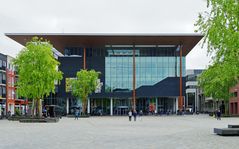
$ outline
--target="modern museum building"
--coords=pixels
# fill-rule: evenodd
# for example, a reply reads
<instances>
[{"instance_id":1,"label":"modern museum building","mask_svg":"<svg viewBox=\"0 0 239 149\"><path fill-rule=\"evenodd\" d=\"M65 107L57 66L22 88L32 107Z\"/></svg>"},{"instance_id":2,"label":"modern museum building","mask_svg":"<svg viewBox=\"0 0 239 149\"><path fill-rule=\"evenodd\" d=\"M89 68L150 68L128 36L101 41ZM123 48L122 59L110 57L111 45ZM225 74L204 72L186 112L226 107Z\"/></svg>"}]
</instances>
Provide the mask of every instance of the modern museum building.
<instances>
[{"instance_id":1,"label":"modern museum building","mask_svg":"<svg viewBox=\"0 0 239 149\"><path fill-rule=\"evenodd\" d=\"M78 101L71 93L71 89L69 86L69 80L76 77L76 72L85 69L89 70L93 69L100 72L99 82L97 90L89 96L87 112L96 115L100 114L107 115L126 115L132 107L137 110L141 110L145 113L175 113L184 109L186 65L186 56L202 38L204 36L197 34L66 34L68 33L55 34L47 33L49 34L8 33L5 35L23 45L35 36L41 37L50 41L54 48L54 54L60 63L59 70L63 71L63 78L59 85L56 86L56 93L51 95L45 99L45 104L54 104L64 107L66 113L71 114L74 108L80 105Z\"/></svg>"}]
</instances>

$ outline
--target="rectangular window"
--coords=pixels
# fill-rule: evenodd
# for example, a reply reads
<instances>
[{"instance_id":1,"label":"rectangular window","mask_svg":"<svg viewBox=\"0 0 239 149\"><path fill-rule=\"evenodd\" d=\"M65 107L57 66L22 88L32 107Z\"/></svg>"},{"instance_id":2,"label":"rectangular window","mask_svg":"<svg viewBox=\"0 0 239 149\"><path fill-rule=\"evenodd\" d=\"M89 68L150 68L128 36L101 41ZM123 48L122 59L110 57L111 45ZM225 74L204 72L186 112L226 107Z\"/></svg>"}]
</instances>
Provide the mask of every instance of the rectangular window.
<instances>
[{"instance_id":1,"label":"rectangular window","mask_svg":"<svg viewBox=\"0 0 239 149\"><path fill-rule=\"evenodd\" d=\"M234 97L237 97L238 96L237 92L234 92Z\"/></svg>"},{"instance_id":2,"label":"rectangular window","mask_svg":"<svg viewBox=\"0 0 239 149\"><path fill-rule=\"evenodd\" d=\"M0 84L2 84L2 72L0 72Z\"/></svg>"},{"instance_id":3,"label":"rectangular window","mask_svg":"<svg viewBox=\"0 0 239 149\"><path fill-rule=\"evenodd\" d=\"M0 67L2 67L2 60L0 60Z\"/></svg>"},{"instance_id":4,"label":"rectangular window","mask_svg":"<svg viewBox=\"0 0 239 149\"><path fill-rule=\"evenodd\" d=\"M6 79L6 74L4 73L3 72L2 79L3 80L5 81Z\"/></svg>"},{"instance_id":5,"label":"rectangular window","mask_svg":"<svg viewBox=\"0 0 239 149\"><path fill-rule=\"evenodd\" d=\"M6 67L6 61L3 61L3 65L2 63L3 67Z\"/></svg>"},{"instance_id":6,"label":"rectangular window","mask_svg":"<svg viewBox=\"0 0 239 149\"><path fill-rule=\"evenodd\" d=\"M4 87L2 87L2 94L5 95L6 95L6 88Z\"/></svg>"},{"instance_id":7,"label":"rectangular window","mask_svg":"<svg viewBox=\"0 0 239 149\"><path fill-rule=\"evenodd\" d=\"M0 86L0 97L2 97L2 86Z\"/></svg>"}]
</instances>

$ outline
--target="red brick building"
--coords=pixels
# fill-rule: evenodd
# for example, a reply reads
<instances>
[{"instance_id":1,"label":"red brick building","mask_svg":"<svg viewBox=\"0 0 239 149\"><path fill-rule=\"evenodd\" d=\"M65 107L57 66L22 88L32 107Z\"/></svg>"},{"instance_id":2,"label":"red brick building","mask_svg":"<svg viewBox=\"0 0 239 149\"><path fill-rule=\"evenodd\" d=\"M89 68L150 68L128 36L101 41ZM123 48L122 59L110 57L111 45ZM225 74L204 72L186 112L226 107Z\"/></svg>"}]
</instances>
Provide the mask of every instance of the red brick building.
<instances>
[{"instance_id":1,"label":"red brick building","mask_svg":"<svg viewBox=\"0 0 239 149\"><path fill-rule=\"evenodd\" d=\"M28 101L23 99L19 99L17 95L17 90L16 86L17 78L16 71L14 65L12 64L13 58L9 56L7 56L7 60L6 77L6 109L7 113L9 111L12 113L10 114L15 114L15 110L18 109L23 115L27 109L27 107Z\"/></svg>"},{"instance_id":2,"label":"red brick building","mask_svg":"<svg viewBox=\"0 0 239 149\"><path fill-rule=\"evenodd\" d=\"M233 95L233 97L231 97L229 102L230 106L229 107L231 116L232 115L239 115L239 82L235 87L231 88L230 91Z\"/></svg>"}]
</instances>

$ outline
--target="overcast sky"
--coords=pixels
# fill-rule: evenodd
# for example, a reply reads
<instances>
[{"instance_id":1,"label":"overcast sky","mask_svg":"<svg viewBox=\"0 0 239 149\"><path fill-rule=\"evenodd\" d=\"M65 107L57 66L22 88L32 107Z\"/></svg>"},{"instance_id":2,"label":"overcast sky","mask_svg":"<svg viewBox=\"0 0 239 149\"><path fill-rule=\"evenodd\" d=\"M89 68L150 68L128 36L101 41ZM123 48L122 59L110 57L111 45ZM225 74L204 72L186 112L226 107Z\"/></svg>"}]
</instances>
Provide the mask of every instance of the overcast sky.
<instances>
[{"instance_id":1,"label":"overcast sky","mask_svg":"<svg viewBox=\"0 0 239 149\"><path fill-rule=\"evenodd\" d=\"M195 28L194 25L197 19L199 12L207 11L206 4L206 0L42 0L38 1L34 0L1 0L0 7L0 52L8 55L15 56L22 48L22 46L5 36L4 33L194 33ZM187 69L192 69L205 68L209 63L210 58L207 56L206 47L202 48L200 43L186 56L186 65Z\"/></svg>"}]
</instances>

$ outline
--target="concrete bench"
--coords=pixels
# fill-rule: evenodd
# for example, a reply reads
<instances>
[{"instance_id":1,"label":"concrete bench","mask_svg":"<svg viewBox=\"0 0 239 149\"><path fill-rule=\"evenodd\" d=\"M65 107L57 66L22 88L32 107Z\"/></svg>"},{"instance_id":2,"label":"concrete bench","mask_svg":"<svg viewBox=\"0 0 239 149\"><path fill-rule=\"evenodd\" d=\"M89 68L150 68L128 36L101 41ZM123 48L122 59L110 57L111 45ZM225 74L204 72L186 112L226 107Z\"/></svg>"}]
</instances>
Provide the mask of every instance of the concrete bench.
<instances>
[{"instance_id":1,"label":"concrete bench","mask_svg":"<svg viewBox=\"0 0 239 149\"><path fill-rule=\"evenodd\" d=\"M239 128L239 125L228 125L228 128Z\"/></svg>"},{"instance_id":2,"label":"concrete bench","mask_svg":"<svg viewBox=\"0 0 239 149\"><path fill-rule=\"evenodd\" d=\"M218 134L216 135L227 136L239 136L239 128L214 128L214 133Z\"/></svg>"}]
</instances>

